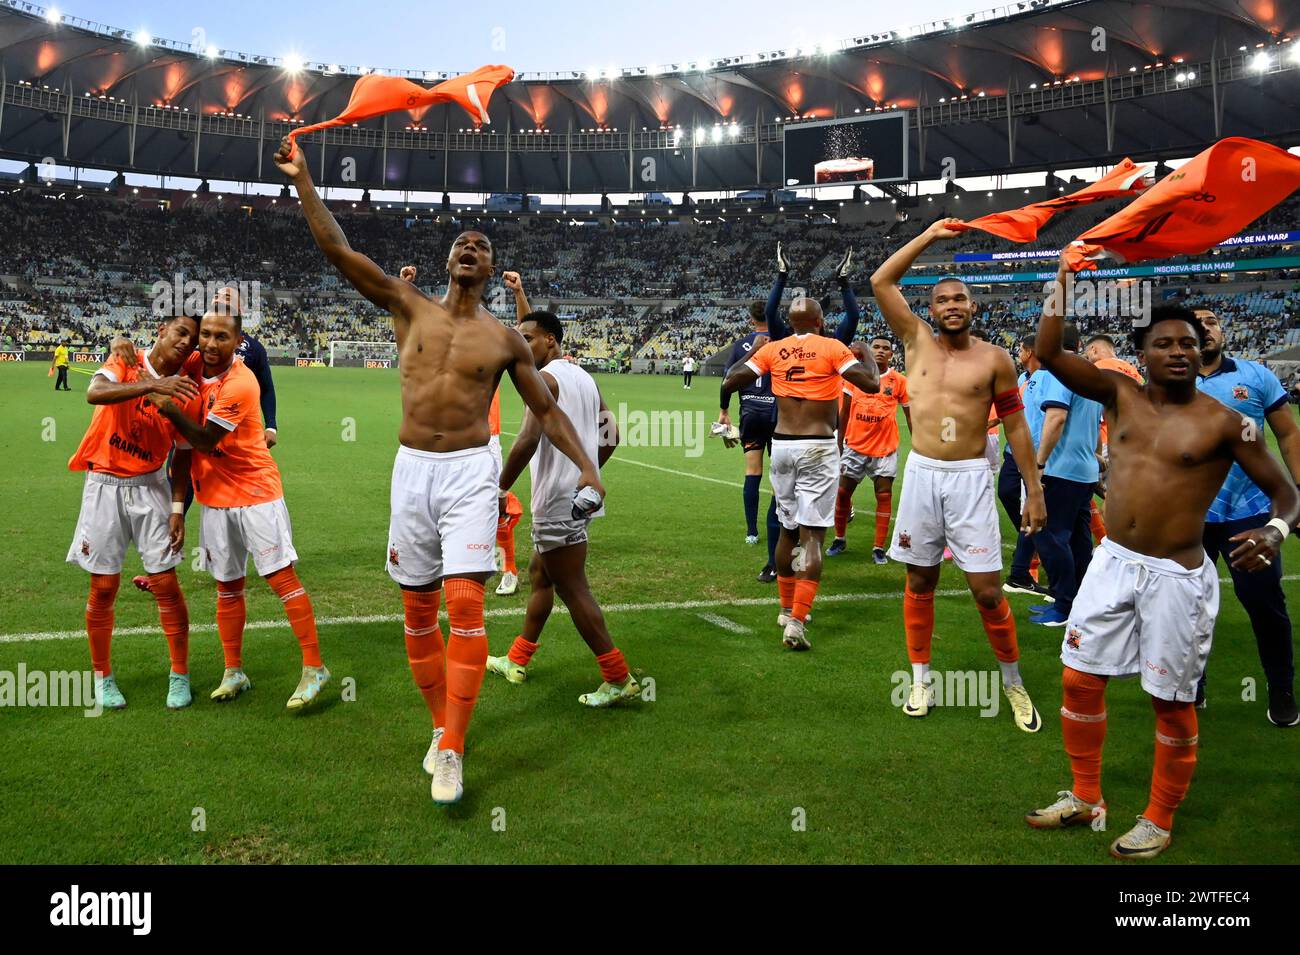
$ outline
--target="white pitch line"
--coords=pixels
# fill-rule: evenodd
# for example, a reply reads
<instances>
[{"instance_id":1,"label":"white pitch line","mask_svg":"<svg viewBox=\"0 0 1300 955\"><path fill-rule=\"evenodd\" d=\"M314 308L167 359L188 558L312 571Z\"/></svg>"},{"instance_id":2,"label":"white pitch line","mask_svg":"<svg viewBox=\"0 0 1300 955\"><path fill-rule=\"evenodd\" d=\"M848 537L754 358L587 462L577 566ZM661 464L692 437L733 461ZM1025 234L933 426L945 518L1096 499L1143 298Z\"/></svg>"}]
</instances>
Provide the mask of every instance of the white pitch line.
<instances>
[{"instance_id":1,"label":"white pitch line","mask_svg":"<svg viewBox=\"0 0 1300 955\"><path fill-rule=\"evenodd\" d=\"M699 612L694 615L707 622L730 632L744 634L752 633L753 631L749 628L720 615L711 613Z\"/></svg>"}]
</instances>

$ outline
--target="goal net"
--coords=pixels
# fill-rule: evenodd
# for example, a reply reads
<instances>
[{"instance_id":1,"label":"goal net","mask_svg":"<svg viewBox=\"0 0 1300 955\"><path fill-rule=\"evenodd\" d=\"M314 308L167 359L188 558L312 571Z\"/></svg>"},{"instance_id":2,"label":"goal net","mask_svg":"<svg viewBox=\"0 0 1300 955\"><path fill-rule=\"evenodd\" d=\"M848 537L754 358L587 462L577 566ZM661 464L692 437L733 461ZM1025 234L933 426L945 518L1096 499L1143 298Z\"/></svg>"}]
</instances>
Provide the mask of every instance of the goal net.
<instances>
[{"instance_id":1,"label":"goal net","mask_svg":"<svg viewBox=\"0 0 1300 955\"><path fill-rule=\"evenodd\" d=\"M395 342L373 342L338 340L330 340L329 345L329 354L328 363L330 367L397 368L397 347Z\"/></svg>"}]
</instances>

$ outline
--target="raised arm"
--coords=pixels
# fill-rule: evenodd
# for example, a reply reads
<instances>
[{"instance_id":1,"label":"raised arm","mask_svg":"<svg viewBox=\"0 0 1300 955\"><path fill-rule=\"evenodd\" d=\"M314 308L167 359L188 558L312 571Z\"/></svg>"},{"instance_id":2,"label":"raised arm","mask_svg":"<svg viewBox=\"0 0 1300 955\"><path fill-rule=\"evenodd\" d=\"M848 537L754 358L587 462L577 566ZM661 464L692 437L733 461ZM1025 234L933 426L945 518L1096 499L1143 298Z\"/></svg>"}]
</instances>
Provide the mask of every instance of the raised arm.
<instances>
[{"instance_id":1,"label":"raised arm","mask_svg":"<svg viewBox=\"0 0 1300 955\"><path fill-rule=\"evenodd\" d=\"M764 311L765 320L768 326L769 332L773 339L778 340L789 336L790 330L780 316L780 307L789 272L789 263L782 252L782 245L778 241L777 250L778 271L776 280L770 292Z\"/></svg>"},{"instance_id":2,"label":"raised arm","mask_svg":"<svg viewBox=\"0 0 1300 955\"><path fill-rule=\"evenodd\" d=\"M914 342L927 325L912 312L900 290L900 282L917 258L936 241L957 236L957 232L947 227L951 223L959 221L955 219L943 219L933 223L930 227L897 251L878 268L871 278L871 285L879 308L893 332L907 346Z\"/></svg>"},{"instance_id":3,"label":"raised arm","mask_svg":"<svg viewBox=\"0 0 1300 955\"><path fill-rule=\"evenodd\" d=\"M505 271L502 276L503 283L513 294L515 301L517 318L521 323L530 314L532 310L523 288L520 273L513 271Z\"/></svg>"},{"instance_id":4,"label":"raised arm","mask_svg":"<svg viewBox=\"0 0 1300 955\"><path fill-rule=\"evenodd\" d=\"M1041 320L1035 339L1035 353L1042 365L1070 390L1077 394L1098 401L1105 407L1115 407L1117 380L1124 376L1103 371L1081 356L1063 349L1064 319L1066 284L1070 272L1062 252L1056 279L1045 284L1044 289L1046 296Z\"/></svg>"},{"instance_id":5,"label":"raised arm","mask_svg":"<svg viewBox=\"0 0 1300 955\"><path fill-rule=\"evenodd\" d=\"M1278 557L1284 537L1283 531L1271 521L1275 518L1291 529L1300 521L1300 494L1255 427L1245 427L1235 413L1229 412L1225 417L1224 429L1232 456L1249 478L1269 496L1271 502L1270 523L1262 527L1244 531L1231 537L1230 541L1240 543L1229 555L1233 567L1250 572L1256 572L1270 566Z\"/></svg>"},{"instance_id":6,"label":"raised arm","mask_svg":"<svg viewBox=\"0 0 1300 955\"><path fill-rule=\"evenodd\" d=\"M279 169L292 180L313 238L327 259L361 294L375 305L401 317L406 317L405 303L413 296L422 294L409 282L388 275L367 256L352 249L337 222L317 193L310 177L302 151L286 136L282 140L274 160Z\"/></svg>"},{"instance_id":7,"label":"raised arm","mask_svg":"<svg viewBox=\"0 0 1300 955\"><path fill-rule=\"evenodd\" d=\"M852 268L853 252L851 246L842 258L835 271L835 277L840 288L846 314L841 320L833 336L846 345L851 345L856 336L861 317L860 310L849 277Z\"/></svg>"}]
</instances>

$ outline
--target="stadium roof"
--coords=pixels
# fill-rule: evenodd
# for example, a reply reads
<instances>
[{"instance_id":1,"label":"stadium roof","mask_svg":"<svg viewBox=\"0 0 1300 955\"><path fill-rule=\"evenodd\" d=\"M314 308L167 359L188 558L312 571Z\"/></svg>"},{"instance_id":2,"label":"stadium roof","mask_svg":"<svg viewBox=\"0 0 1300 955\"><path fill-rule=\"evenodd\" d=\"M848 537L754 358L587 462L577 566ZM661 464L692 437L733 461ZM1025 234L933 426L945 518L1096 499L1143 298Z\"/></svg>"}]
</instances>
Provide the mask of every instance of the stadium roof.
<instances>
[{"instance_id":1,"label":"stadium roof","mask_svg":"<svg viewBox=\"0 0 1300 955\"><path fill-rule=\"evenodd\" d=\"M456 107L442 106L340 129L307 140L314 173L321 184L482 192L685 191L779 186L782 182L782 131L794 119L844 117L900 109L909 113L911 176L935 179L948 158L959 176L1007 170L1095 165L1121 157L1183 156L1224 135L1247 135L1293 146L1300 137L1300 4L1258 0L1026 0L1006 7L902 30L860 34L823 49L776 49L711 60L622 69L617 76L524 73L492 98L492 125L479 129ZM0 0L0 156L171 175L279 182L269 157L278 138L295 125L328 119L340 112L362 67L312 63L290 64L256 54L206 50L66 17L18 0ZM432 83L446 74L406 70L413 79ZM645 157L654 157L654 180L641 178Z\"/></svg>"}]
</instances>

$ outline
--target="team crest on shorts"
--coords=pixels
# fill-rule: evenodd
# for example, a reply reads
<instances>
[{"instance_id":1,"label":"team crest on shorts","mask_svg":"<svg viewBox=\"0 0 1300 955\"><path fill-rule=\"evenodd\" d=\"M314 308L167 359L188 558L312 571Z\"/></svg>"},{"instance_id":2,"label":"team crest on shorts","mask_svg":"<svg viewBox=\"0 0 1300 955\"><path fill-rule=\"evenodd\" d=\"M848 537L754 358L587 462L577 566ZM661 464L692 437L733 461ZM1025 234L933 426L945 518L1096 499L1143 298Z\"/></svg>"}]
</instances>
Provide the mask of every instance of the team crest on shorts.
<instances>
[{"instance_id":1,"label":"team crest on shorts","mask_svg":"<svg viewBox=\"0 0 1300 955\"><path fill-rule=\"evenodd\" d=\"M903 549L910 549L911 545L911 541L910 534L900 531L898 539L899 547Z\"/></svg>"},{"instance_id":2,"label":"team crest on shorts","mask_svg":"<svg viewBox=\"0 0 1300 955\"><path fill-rule=\"evenodd\" d=\"M1083 633L1076 627L1070 627L1067 633L1066 639L1066 643L1069 648L1076 651L1080 649L1080 644Z\"/></svg>"},{"instance_id":3,"label":"team crest on shorts","mask_svg":"<svg viewBox=\"0 0 1300 955\"><path fill-rule=\"evenodd\" d=\"M1234 400L1249 400L1249 391L1247 386L1242 385L1238 385L1233 387L1233 394Z\"/></svg>"},{"instance_id":4,"label":"team crest on shorts","mask_svg":"<svg viewBox=\"0 0 1300 955\"><path fill-rule=\"evenodd\" d=\"M395 566L399 564L398 554L398 550L395 545L390 545L388 556L391 564Z\"/></svg>"},{"instance_id":5,"label":"team crest on shorts","mask_svg":"<svg viewBox=\"0 0 1300 955\"><path fill-rule=\"evenodd\" d=\"M90 546L88 540L83 538L81 546L81 552L83 556L89 556L91 551L90 550Z\"/></svg>"}]
</instances>

